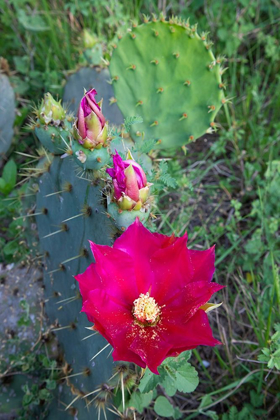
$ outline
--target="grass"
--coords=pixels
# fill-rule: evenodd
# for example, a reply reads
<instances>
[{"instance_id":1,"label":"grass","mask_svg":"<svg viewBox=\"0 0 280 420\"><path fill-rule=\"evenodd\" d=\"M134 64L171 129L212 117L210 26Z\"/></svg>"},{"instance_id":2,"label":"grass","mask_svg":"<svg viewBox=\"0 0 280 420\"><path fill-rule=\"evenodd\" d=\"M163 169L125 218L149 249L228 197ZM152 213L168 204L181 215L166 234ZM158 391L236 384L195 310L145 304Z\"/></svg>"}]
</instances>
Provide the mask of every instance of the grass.
<instances>
[{"instance_id":1,"label":"grass","mask_svg":"<svg viewBox=\"0 0 280 420\"><path fill-rule=\"evenodd\" d=\"M157 223L162 233L181 235L186 229L189 234L189 246L200 250L216 243L216 281L228 286L221 294L224 305L210 319L225 345L214 350L198 348L193 354L193 361L200 372L200 385L191 396L180 395L174 398L175 403L183 408L187 419L205 415L214 419L227 419L234 406L238 411L232 418L276 418L279 407L279 371L268 369L265 364L258 364L258 357L263 347L269 346L274 324L279 321L280 289L278 269L280 256L279 239L280 126L279 122L280 92L279 68L280 44L279 31L280 13L277 1L242 0L237 2L203 1L178 2L166 1L74 1L64 2L56 1L28 2L16 0L12 2L0 2L3 13L2 29L7 38L0 42L1 54L9 61L11 77L17 94L17 107L22 115L16 122L16 141L10 152L21 169L25 159L14 151L29 152L33 146L33 139L22 128L34 100L38 101L45 90L61 94L65 74L75 69L80 57L80 33L83 28L91 28L104 43L114 42L118 28L129 25L130 19L138 19L140 12L146 14L163 12L189 17L203 29L210 28L215 51L228 57L226 74L227 96L233 99L218 116L219 130L217 134L201 139L187 147L187 154L174 155L168 154L171 159L171 173L178 183L178 189L160 192ZM18 202L9 205L3 201L1 207L5 244L9 243L14 234L10 213L17 214ZM11 262L18 251L13 249L10 254L2 254L2 261ZM204 366L203 361L210 363L209 367ZM19 251L18 260L24 256Z\"/></svg>"}]
</instances>

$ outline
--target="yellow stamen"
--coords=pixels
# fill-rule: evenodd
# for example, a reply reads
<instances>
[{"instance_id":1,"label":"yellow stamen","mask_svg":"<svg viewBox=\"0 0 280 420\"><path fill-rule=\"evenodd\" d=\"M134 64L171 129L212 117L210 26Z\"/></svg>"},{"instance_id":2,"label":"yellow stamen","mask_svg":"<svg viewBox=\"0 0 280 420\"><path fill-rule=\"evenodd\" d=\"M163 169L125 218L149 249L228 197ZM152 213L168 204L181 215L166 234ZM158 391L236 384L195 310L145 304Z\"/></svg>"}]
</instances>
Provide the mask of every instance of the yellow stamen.
<instances>
[{"instance_id":1,"label":"yellow stamen","mask_svg":"<svg viewBox=\"0 0 280 420\"><path fill-rule=\"evenodd\" d=\"M139 298L134 301L133 311L133 315L137 324L143 327L148 326L152 326L156 325L159 320L161 310L154 298L150 297L149 291L145 294L140 294Z\"/></svg>"}]
</instances>

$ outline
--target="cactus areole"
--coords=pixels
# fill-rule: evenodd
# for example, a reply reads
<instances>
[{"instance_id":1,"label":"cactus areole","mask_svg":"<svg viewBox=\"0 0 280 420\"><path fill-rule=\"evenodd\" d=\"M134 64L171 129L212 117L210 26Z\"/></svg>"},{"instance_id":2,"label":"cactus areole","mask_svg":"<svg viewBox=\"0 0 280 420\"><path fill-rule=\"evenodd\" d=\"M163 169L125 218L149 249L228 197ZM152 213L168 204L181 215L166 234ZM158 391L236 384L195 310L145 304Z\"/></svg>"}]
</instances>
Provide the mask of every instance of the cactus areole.
<instances>
[{"instance_id":1,"label":"cactus areole","mask_svg":"<svg viewBox=\"0 0 280 420\"><path fill-rule=\"evenodd\" d=\"M203 345L214 346L221 343L213 337L206 312L210 311L208 301L212 295L223 287L211 282L214 272L214 247L204 251L189 250L186 246L187 234L182 237L168 236L150 232L137 220L115 241L113 247L98 245L91 242L91 247L96 263L90 265L84 273L76 276L83 300L82 311L86 313L89 321L94 323L94 328L107 339L114 349L112 359L133 362L145 369L147 365L151 371L158 375L158 367L165 358L178 355L182 352Z\"/></svg>"}]
</instances>

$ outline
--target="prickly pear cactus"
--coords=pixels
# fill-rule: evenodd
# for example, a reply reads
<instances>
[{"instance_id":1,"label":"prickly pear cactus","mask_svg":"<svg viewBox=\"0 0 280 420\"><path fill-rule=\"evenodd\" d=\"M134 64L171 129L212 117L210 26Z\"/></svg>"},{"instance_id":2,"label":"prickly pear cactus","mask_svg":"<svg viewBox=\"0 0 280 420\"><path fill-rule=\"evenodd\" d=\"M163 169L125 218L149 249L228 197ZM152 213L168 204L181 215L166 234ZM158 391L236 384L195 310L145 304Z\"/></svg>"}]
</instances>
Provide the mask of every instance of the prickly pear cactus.
<instances>
[{"instance_id":1,"label":"prickly pear cactus","mask_svg":"<svg viewBox=\"0 0 280 420\"><path fill-rule=\"evenodd\" d=\"M10 84L8 77L4 74L0 74L0 156L6 153L10 146L12 141L13 133L13 125L15 117L15 97L14 92Z\"/></svg>"},{"instance_id":2,"label":"prickly pear cactus","mask_svg":"<svg viewBox=\"0 0 280 420\"><path fill-rule=\"evenodd\" d=\"M107 343L100 335L95 335L94 331L85 330L89 325L85 314L81 313L81 300L77 283L72 275L83 272L92 260L88 238L100 244L111 245L115 231L111 221L106 216L102 201L100 186L96 185L89 179L80 177L77 173L77 167L71 158L62 159L58 157L54 157L48 171L41 176L38 181L39 189L36 200L36 219L38 228L41 251L45 258L44 276L46 303L46 311L52 323L58 323L54 330L65 354L65 361L70 364L72 370L66 380L68 387L63 387L63 392L59 399L62 403L57 406L52 406L51 411L52 418L70 419L74 413L81 420L98 419L98 410L92 402L86 409L86 405L98 394L84 398L89 393L95 390L101 384L106 382L112 375L113 361L108 355L111 348L106 348L94 360L90 360L101 351ZM107 419L115 418L112 413L107 412Z\"/></svg>"},{"instance_id":3,"label":"prickly pear cactus","mask_svg":"<svg viewBox=\"0 0 280 420\"><path fill-rule=\"evenodd\" d=\"M119 41L112 55L110 66L111 82L114 88L116 101L125 118L140 115L143 119L144 123L140 125L134 124L132 132L135 139L143 130L146 137L158 140L159 147L165 148L181 146L215 129L214 119L224 100L221 63L222 59L214 57L207 34L198 34L196 25L191 27L188 22L183 22L178 19L172 19L168 22L155 20L134 27Z\"/></svg>"},{"instance_id":4,"label":"prickly pear cactus","mask_svg":"<svg viewBox=\"0 0 280 420\"><path fill-rule=\"evenodd\" d=\"M108 69L90 68L85 67L80 69L75 73L69 76L64 90L63 101L68 110L73 112L76 116L80 102L84 94L84 90L88 90L95 88L99 94L97 97L97 102L103 98L103 104L102 111L105 117L111 124L120 125L123 123L123 118L117 105L115 104L110 105L110 99L115 95L112 86L108 83L110 80L110 75Z\"/></svg>"}]
</instances>

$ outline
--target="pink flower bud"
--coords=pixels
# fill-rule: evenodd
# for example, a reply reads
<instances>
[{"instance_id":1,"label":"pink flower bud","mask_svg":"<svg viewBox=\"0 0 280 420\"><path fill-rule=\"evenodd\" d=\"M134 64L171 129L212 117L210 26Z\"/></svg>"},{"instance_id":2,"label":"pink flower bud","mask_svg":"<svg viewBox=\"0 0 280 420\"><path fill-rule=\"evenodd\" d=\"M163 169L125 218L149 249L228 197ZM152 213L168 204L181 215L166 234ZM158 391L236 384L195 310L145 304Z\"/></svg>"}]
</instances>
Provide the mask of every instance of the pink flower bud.
<instances>
[{"instance_id":1,"label":"pink flower bud","mask_svg":"<svg viewBox=\"0 0 280 420\"><path fill-rule=\"evenodd\" d=\"M114 192L114 197L120 208L127 210L134 209L142 206L148 198L149 192L149 185L145 174L141 166L133 160L129 152L130 159L123 160L117 152L113 157L113 163L114 167L106 170L113 180Z\"/></svg>"},{"instance_id":2,"label":"pink flower bud","mask_svg":"<svg viewBox=\"0 0 280 420\"><path fill-rule=\"evenodd\" d=\"M86 148L90 149L94 149L98 146L100 147L106 142L107 138L107 134L108 130L104 115L102 113L101 102L97 103L95 99L95 96L97 93L95 89L91 89L90 91L86 92L84 96L81 101L78 112L78 116L76 121L74 125L74 136L76 140Z\"/></svg>"}]
</instances>

